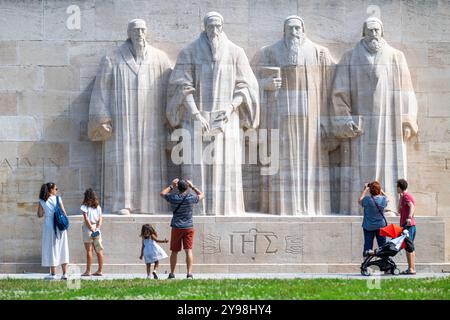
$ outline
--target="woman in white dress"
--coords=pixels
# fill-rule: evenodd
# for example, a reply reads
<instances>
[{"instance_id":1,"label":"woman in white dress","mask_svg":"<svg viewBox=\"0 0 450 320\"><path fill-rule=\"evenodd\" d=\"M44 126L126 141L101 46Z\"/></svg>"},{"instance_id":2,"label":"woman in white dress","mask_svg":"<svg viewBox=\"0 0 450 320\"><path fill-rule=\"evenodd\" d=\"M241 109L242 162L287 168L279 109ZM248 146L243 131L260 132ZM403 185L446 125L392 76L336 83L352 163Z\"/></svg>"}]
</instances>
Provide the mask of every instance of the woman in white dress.
<instances>
[{"instance_id":1,"label":"woman in white dress","mask_svg":"<svg viewBox=\"0 0 450 320\"><path fill-rule=\"evenodd\" d=\"M61 279L63 280L67 280L67 266L69 262L69 254L67 230L61 231L57 228L55 234L54 217L57 201L57 195L58 189L54 183L50 182L42 185L39 196L39 202L37 215L40 218L44 217L44 220L42 232L42 267L50 267L50 273L45 279L56 279L56 267L61 265L63 273ZM67 214L61 198L59 198L60 207L67 217Z\"/></svg>"},{"instance_id":2,"label":"woman in white dress","mask_svg":"<svg viewBox=\"0 0 450 320\"><path fill-rule=\"evenodd\" d=\"M156 243L168 243L168 239L160 240L157 239L157 234L154 228L149 224L145 224L142 226L141 233L142 243L140 259L142 260L143 256L146 264L147 272L147 279L151 278L150 274L151 272L151 264L154 263L154 270L152 274L154 279L158 279L157 272L160 260L168 257L167 253Z\"/></svg>"}]
</instances>

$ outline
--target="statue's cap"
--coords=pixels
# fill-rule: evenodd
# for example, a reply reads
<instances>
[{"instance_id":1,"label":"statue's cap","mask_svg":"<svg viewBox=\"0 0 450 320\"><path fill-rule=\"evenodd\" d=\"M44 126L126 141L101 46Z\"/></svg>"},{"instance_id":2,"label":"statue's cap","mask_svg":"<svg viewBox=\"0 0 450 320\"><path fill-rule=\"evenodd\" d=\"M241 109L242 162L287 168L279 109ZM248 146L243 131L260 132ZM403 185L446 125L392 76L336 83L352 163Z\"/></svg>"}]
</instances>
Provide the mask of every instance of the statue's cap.
<instances>
[{"instance_id":1,"label":"statue's cap","mask_svg":"<svg viewBox=\"0 0 450 320\"><path fill-rule=\"evenodd\" d=\"M223 25L224 20L222 15L220 13L213 11L206 13L203 20L205 28L207 24L207 23L210 18L219 18Z\"/></svg>"},{"instance_id":2,"label":"statue's cap","mask_svg":"<svg viewBox=\"0 0 450 320\"><path fill-rule=\"evenodd\" d=\"M371 27L378 24L380 26L381 30L381 36L384 36L384 27L382 21L378 18L374 16L372 16L368 18L364 21L362 35L364 38L366 35L365 30L366 32L366 28Z\"/></svg>"},{"instance_id":3,"label":"statue's cap","mask_svg":"<svg viewBox=\"0 0 450 320\"><path fill-rule=\"evenodd\" d=\"M296 20L300 21L300 22L302 26L304 32L305 27L304 29L304 20L300 17L296 15L291 15L289 16L284 19L283 30L284 31L285 31L285 27L288 22L288 21L292 20Z\"/></svg>"},{"instance_id":4,"label":"statue's cap","mask_svg":"<svg viewBox=\"0 0 450 320\"><path fill-rule=\"evenodd\" d=\"M146 30L146 24L145 20L141 19L133 19L128 22L128 30L131 30L135 28L145 28Z\"/></svg>"}]
</instances>

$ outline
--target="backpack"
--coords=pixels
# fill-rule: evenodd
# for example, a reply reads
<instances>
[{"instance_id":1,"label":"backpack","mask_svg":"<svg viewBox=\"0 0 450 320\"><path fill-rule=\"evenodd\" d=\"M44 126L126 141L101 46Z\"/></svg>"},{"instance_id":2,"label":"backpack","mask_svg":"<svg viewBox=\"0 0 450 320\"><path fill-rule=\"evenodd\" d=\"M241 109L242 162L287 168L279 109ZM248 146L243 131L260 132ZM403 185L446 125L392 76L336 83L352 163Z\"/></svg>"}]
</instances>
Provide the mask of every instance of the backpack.
<instances>
[{"instance_id":1,"label":"backpack","mask_svg":"<svg viewBox=\"0 0 450 320\"><path fill-rule=\"evenodd\" d=\"M57 203L55 208L54 219L54 224L55 236L57 233L57 228L61 231L67 230L69 226L69 222L68 218L64 213L61 208L59 202L59 196L57 196Z\"/></svg>"}]
</instances>

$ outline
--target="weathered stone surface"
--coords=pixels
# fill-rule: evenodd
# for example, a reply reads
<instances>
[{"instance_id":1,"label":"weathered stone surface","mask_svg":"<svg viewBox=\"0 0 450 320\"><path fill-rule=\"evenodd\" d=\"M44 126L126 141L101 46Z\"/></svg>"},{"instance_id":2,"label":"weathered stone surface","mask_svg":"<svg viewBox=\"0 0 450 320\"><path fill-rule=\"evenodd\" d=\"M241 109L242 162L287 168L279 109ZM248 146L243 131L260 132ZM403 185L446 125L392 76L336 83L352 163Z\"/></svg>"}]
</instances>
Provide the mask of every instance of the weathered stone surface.
<instances>
[{"instance_id":1,"label":"weathered stone surface","mask_svg":"<svg viewBox=\"0 0 450 320\"><path fill-rule=\"evenodd\" d=\"M279 222L274 224L261 217L254 223L239 223L233 222L217 224L214 217L203 217L203 223L195 222L196 235L194 241L194 273L206 272L244 273L284 272L359 273L359 266L362 260L362 240L361 218L355 217L350 219L334 217L334 223L325 222L317 218L307 221L298 217L295 222L283 222L283 217ZM142 224L151 223L157 231L160 239L170 238L169 216L130 216L126 217L105 215L102 229L105 249L106 272L118 272L115 266L122 265L122 272L145 272L144 263L138 259L141 241L139 235ZM416 241L418 270L435 270L434 266L443 265L449 262L449 248L445 230L449 225L441 218L422 217L417 219L418 236ZM85 254L81 238L81 216L70 216L71 226L69 230L69 242L71 257L71 264L84 264ZM30 233L26 241L34 241L40 243L42 221L33 216L20 218L11 233L22 232ZM7 250L1 258L0 262L39 262L40 252L39 246L29 244L29 250ZM270 231L279 236L278 240L283 240L281 234L295 234L302 239L296 242L291 239L290 253L284 252L285 241L277 242L277 238L272 236ZM184 255L181 251L177 269L181 273L185 273ZM406 258L403 252L394 258L404 268ZM16 248L19 243L1 240L0 247L5 244ZM161 270L167 270L170 262L166 259L161 262ZM235 250L230 250L230 235L235 236L233 245ZM389 218L389 223L398 223L398 217ZM163 249L169 253L169 244L162 244ZM270 246L267 237L272 240ZM63 195L65 204L67 197ZM339 233L338 239L334 238Z\"/></svg>"},{"instance_id":2,"label":"weathered stone surface","mask_svg":"<svg viewBox=\"0 0 450 320\"><path fill-rule=\"evenodd\" d=\"M17 93L13 92L0 92L0 104L3 117L4 116L13 116L17 115Z\"/></svg>"},{"instance_id":3,"label":"weathered stone surface","mask_svg":"<svg viewBox=\"0 0 450 320\"><path fill-rule=\"evenodd\" d=\"M48 142L59 141L77 141L80 136L80 122L77 118L65 117L54 117L50 118L43 118L41 121L43 129L43 140Z\"/></svg>"},{"instance_id":4,"label":"weathered stone surface","mask_svg":"<svg viewBox=\"0 0 450 320\"><path fill-rule=\"evenodd\" d=\"M449 262L450 260L450 222L447 220L445 224L445 250L446 254L445 261ZM447 209L447 215L449 211Z\"/></svg>"},{"instance_id":5,"label":"weathered stone surface","mask_svg":"<svg viewBox=\"0 0 450 320\"><path fill-rule=\"evenodd\" d=\"M54 91L49 91L26 91L19 94L18 113L22 115L28 115L36 117L48 117L69 116L69 108L70 98L68 94L64 92Z\"/></svg>"},{"instance_id":6,"label":"weathered stone surface","mask_svg":"<svg viewBox=\"0 0 450 320\"><path fill-rule=\"evenodd\" d=\"M96 19L95 14L95 0L81 1L74 1L46 0L43 7L45 13L44 18L44 40L75 40L90 41L95 40L95 23ZM73 4L79 8L79 19L77 18L78 10L68 10ZM79 21L79 25L77 25L78 19Z\"/></svg>"},{"instance_id":7,"label":"weathered stone surface","mask_svg":"<svg viewBox=\"0 0 450 320\"><path fill-rule=\"evenodd\" d=\"M67 143L49 142L23 142L18 145L17 157L22 158L27 158L32 159L36 162L41 163L44 168L53 169L61 168L68 165L69 157L69 146Z\"/></svg>"},{"instance_id":8,"label":"weathered stone surface","mask_svg":"<svg viewBox=\"0 0 450 320\"><path fill-rule=\"evenodd\" d=\"M55 90L68 92L73 91L79 91L79 71L72 67L45 67L44 71L45 79L45 83L44 90Z\"/></svg>"},{"instance_id":9,"label":"weathered stone surface","mask_svg":"<svg viewBox=\"0 0 450 320\"><path fill-rule=\"evenodd\" d=\"M0 132L0 141L37 141L41 139L41 134L40 129L37 122L35 118L27 116L0 116L0 126L2 129Z\"/></svg>"},{"instance_id":10,"label":"weathered stone surface","mask_svg":"<svg viewBox=\"0 0 450 320\"><path fill-rule=\"evenodd\" d=\"M437 42L433 43L429 43L428 46L428 58L430 66L436 67L449 66L450 64L450 43L448 42ZM445 41L448 41L448 37L447 40Z\"/></svg>"},{"instance_id":11,"label":"weathered stone surface","mask_svg":"<svg viewBox=\"0 0 450 320\"><path fill-rule=\"evenodd\" d=\"M117 41L109 41L105 42L99 41L94 42L72 42L69 47L68 51L69 53L70 65L75 66L86 67L94 67L98 68L98 65L102 57L112 50L117 47Z\"/></svg>"},{"instance_id":12,"label":"weathered stone surface","mask_svg":"<svg viewBox=\"0 0 450 320\"><path fill-rule=\"evenodd\" d=\"M449 88L448 84L450 81L450 67L441 67L417 68L417 84L414 88L419 92L430 93L434 93L449 92Z\"/></svg>"},{"instance_id":13,"label":"weathered stone surface","mask_svg":"<svg viewBox=\"0 0 450 320\"><path fill-rule=\"evenodd\" d=\"M446 217L450 217L450 199L448 195L448 192L444 191L442 192L438 192L437 195L437 215L439 216Z\"/></svg>"},{"instance_id":14,"label":"weathered stone surface","mask_svg":"<svg viewBox=\"0 0 450 320\"><path fill-rule=\"evenodd\" d=\"M0 41L0 65L7 65L16 64L17 62L17 42L13 41Z\"/></svg>"},{"instance_id":15,"label":"weathered stone surface","mask_svg":"<svg viewBox=\"0 0 450 320\"><path fill-rule=\"evenodd\" d=\"M23 1L2 1L1 5L0 28L0 40L42 40L43 14L44 16L43 7L43 0L33 1L29 0Z\"/></svg>"},{"instance_id":16,"label":"weathered stone surface","mask_svg":"<svg viewBox=\"0 0 450 320\"><path fill-rule=\"evenodd\" d=\"M450 118L450 92L445 92L443 93L436 93L428 95L428 117L437 118ZM449 130L450 128L449 126L441 128L444 130ZM450 86L448 90L450 91Z\"/></svg>"},{"instance_id":17,"label":"weathered stone surface","mask_svg":"<svg viewBox=\"0 0 450 320\"><path fill-rule=\"evenodd\" d=\"M99 145L93 144L89 142L74 142L70 144L70 166L75 167L83 167L87 168L92 167L96 168L98 159L99 152Z\"/></svg>"},{"instance_id":18,"label":"weathered stone surface","mask_svg":"<svg viewBox=\"0 0 450 320\"><path fill-rule=\"evenodd\" d=\"M39 90L43 88L43 73L41 68L37 67L0 67L0 90Z\"/></svg>"},{"instance_id":19,"label":"weathered stone surface","mask_svg":"<svg viewBox=\"0 0 450 320\"><path fill-rule=\"evenodd\" d=\"M18 42L19 62L20 65L33 65L56 66L68 65L68 59L67 46L64 42L34 41L22 41Z\"/></svg>"}]
</instances>

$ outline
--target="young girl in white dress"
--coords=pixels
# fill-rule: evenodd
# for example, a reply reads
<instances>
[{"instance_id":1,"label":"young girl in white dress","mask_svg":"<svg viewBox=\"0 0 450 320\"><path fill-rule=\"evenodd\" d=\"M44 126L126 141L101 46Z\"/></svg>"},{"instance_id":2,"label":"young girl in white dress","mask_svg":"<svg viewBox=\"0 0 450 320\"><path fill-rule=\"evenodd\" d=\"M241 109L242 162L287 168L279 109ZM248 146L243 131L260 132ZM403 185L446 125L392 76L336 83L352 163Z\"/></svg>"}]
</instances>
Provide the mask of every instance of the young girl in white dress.
<instances>
[{"instance_id":1,"label":"young girl in white dress","mask_svg":"<svg viewBox=\"0 0 450 320\"><path fill-rule=\"evenodd\" d=\"M159 261L168 257L167 253L156 243L168 243L168 239L160 240L157 239L157 234L154 228L149 224L145 224L142 226L141 233L142 243L140 259L142 260L143 256L146 264L147 272L147 279L151 278L150 274L151 272L151 264L154 263L153 278L158 279L157 273L157 269L159 265Z\"/></svg>"}]
</instances>

